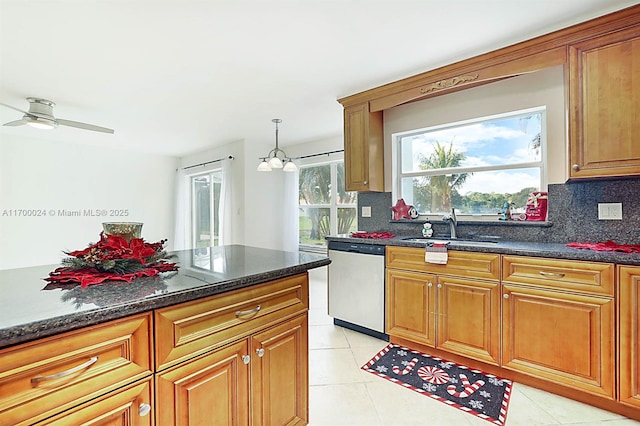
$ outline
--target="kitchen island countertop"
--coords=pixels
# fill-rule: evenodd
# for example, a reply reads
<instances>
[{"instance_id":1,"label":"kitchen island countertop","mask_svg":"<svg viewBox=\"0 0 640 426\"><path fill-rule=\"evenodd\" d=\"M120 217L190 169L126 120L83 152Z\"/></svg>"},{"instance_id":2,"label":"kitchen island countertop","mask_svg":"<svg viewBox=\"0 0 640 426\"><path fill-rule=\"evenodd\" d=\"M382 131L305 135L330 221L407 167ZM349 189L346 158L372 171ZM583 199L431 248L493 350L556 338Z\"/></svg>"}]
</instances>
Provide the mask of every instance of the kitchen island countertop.
<instances>
[{"instance_id":1,"label":"kitchen island countertop","mask_svg":"<svg viewBox=\"0 0 640 426\"><path fill-rule=\"evenodd\" d=\"M566 244L537 242L513 241L493 239L494 243L470 243L462 240L458 241L451 241L447 246L449 250L470 251L476 252L531 256L562 259L602 262L629 265L640 265L640 253L628 253L608 251L599 251L567 247ZM337 241L364 244L385 245L425 248L427 243L411 241L407 238L423 238L416 236L412 237L404 235L399 235L392 238L383 239L353 238L348 234L341 234L326 237L326 241Z\"/></svg>"},{"instance_id":2,"label":"kitchen island countertop","mask_svg":"<svg viewBox=\"0 0 640 426\"><path fill-rule=\"evenodd\" d=\"M89 286L84 288L74 284L52 284L42 280L59 265L50 265L4 270L0 270L0 348L155 309L222 293L297 274L330 264L330 259L326 256L301 252L288 252L237 245L231 245L173 252L179 271L171 273L164 273L157 277L140 278L131 282L112 282Z\"/></svg>"}]
</instances>

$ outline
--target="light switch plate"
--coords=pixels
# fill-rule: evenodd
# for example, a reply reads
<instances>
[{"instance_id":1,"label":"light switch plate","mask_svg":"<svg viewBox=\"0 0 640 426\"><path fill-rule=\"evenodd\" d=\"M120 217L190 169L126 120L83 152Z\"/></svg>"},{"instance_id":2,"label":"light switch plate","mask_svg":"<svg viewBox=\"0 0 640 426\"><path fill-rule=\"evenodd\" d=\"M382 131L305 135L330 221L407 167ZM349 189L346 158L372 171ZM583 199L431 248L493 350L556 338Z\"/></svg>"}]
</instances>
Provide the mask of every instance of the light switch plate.
<instances>
[{"instance_id":1,"label":"light switch plate","mask_svg":"<svg viewBox=\"0 0 640 426\"><path fill-rule=\"evenodd\" d=\"M598 220L622 220L622 203L598 203Z\"/></svg>"},{"instance_id":2,"label":"light switch plate","mask_svg":"<svg viewBox=\"0 0 640 426\"><path fill-rule=\"evenodd\" d=\"M361 215L363 217L371 217L372 212L371 211L371 206L362 206L362 210Z\"/></svg>"}]
</instances>

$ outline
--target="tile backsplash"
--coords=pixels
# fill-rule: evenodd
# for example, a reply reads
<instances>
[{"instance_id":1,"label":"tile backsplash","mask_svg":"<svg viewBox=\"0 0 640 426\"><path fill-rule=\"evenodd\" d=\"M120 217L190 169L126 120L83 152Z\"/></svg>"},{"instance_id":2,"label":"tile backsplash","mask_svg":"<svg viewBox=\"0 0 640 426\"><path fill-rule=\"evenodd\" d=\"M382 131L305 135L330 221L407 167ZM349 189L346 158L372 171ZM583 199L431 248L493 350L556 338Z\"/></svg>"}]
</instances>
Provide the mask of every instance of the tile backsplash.
<instances>
[{"instance_id":1,"label":"tile backsplash","mask_svg":"<svg viewBox=\"0 0 640 426\"><path fill-rule=\"evenodd\" d=\"M474 222L460 221L458 227L459 237L475 235L524 241L559 243L578 241L594 242L612 240L618 243L640 244L640 178L580 181L561 184L550 184L548 188L549 204L547 222L498 221L496 216L496 221ZM415 221L405 220L401 222L392 221L391 207L397 200L392 200L391 193L379 193L367 192L358 194L358 214L362 212L362 206L370 206L372 213L371 218L358 217L358 229L365 232L388 231L400 235L420 235L423 221ZM598 203L623 203L623 220L598 220ZM436 219L432 223L436 235L446 235L449 231L448 224Z\"/></svg>"}]
</instances>

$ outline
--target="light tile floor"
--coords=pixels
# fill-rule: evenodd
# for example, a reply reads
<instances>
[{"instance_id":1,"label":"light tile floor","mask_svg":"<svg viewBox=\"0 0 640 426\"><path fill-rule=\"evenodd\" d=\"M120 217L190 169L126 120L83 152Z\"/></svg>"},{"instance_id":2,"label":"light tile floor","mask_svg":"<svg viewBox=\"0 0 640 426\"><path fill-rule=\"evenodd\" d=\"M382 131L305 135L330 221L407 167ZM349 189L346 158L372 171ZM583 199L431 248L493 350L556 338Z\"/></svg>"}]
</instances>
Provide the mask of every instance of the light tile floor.
<instances>
[{"instance_id":1,"label":"light tile floor","mask_svg":"<svg viewBox=\"0 0 640 426\"><path fill-rule=\"evenodd\" d=\"M491 423L386 381L360 369L373 355L386 346L387 342L340 327L333 325L333 319L327 315L327 268L310 270L309 354L310 406L310 426L330 426L347 425L358 426L399 425L470 425L485 426ZM506 426L558 425L577 425L628 426L640 424L625 417L524 385L515 382L508 412Z\"/></svg>"}]
</instances>

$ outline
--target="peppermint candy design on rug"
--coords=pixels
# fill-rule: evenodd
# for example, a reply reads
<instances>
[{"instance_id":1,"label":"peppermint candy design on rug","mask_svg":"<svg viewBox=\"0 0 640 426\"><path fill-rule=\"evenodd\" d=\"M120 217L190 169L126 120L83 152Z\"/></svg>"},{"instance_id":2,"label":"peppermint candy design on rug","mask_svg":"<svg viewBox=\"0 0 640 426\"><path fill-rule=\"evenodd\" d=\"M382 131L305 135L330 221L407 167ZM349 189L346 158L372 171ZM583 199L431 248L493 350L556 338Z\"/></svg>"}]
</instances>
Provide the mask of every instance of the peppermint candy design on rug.
<instances>
[{"instance_id":1,"label":"peppermint candy design on rug","mask_svg":"<svg viewBox=\"0 0 640 426\"><path fill-rule=\"evenodd\" d=\"M417 358L413 358L410 362L406 363L406 367L402 370L397 366L396 365L392 366L392 371L397 375L405 375L412 371L415 365L418 361L418 359Z\"/></svg>"},{"instance_id":2,"label":"peppermint candy design on rug","mask_svg":"<svg viewBox=\"0 0 640 426\"><path fill-rule=\"evenodd\" d=\"M456 391L456 385L449 385L447 388L447 392L454 397L465 398L471 395L486 383L482 380L477 380L475 383L471 384L465 374L460 373L459 376L461 380L464 390L460 392Z\"/></svg>"},{"instance_id":3,"label":"peppermint candy design on rug","mask_svg":"<svg viewBox=\"0 0 640 426\"><path fill-rule=\"evenodd\" d=\"M432 366L419 367L417 374L420 378L425 381L434 384L442 384L446 383L450 381L450 377L448 373L444 370L440 368Z\"/></svg>"}]
</instances>

